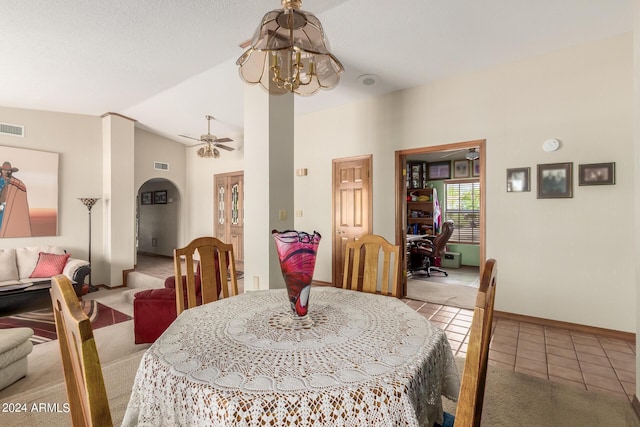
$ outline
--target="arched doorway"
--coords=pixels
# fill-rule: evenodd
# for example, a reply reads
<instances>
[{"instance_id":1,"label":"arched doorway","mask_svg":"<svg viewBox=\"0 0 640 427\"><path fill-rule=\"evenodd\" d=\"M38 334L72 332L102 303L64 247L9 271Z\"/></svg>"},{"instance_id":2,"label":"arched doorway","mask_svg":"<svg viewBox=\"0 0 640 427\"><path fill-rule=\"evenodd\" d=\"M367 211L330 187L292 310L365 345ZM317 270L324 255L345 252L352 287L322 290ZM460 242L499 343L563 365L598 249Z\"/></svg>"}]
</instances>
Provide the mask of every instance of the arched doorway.
<instances>
[{"instance_id":1,"label":"arched doorway","mask_svg":"<svg viewBox=\"0 0 640 427\"><path fill-rule=\"evenodd\" d=\"M180 221L180 212L181 198L177 187L169 180L162 178L154 178L145 182L138 190L136 216L136 253L173 257L173 249L178 247L178 233Z\"/></svg>"}]
</instances>

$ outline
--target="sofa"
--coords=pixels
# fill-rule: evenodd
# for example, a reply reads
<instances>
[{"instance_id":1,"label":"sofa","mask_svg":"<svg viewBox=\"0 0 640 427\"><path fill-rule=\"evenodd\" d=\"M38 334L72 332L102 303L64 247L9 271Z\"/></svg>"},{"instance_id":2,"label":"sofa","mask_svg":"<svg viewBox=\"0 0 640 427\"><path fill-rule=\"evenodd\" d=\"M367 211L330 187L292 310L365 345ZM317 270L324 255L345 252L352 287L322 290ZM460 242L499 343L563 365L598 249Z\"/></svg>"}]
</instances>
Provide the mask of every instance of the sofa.
<instances>
[{"instance_id":1,"label":"sofa","mask_svg":"<svg viewBox=\"0 0 640 427\"><path fill-rule=\"evenodd\" d=\"M33 348L33 344L29 339L34 333L33 329L22 327L17 328L5 329L0 329L0 390L5 388L27 375L27 357L31 352Z\"/></svg>"},{"instance_id":2,"label":"sofa","mask_svg":"<svg viewBox=\"0 0 640 427\"><path fill-rule=\"evenodd\" d=\"M77 295L81 296L85 277L91 272L89 262L81 259L73 258L62 247L45 245L43 246L33 246L14 249L0 249L0 310L4 309L33 298L39 293L44 293L48 296L51 277L58 274L63 274L68 277L73 284Z\"/></svg>"}]
</instances>

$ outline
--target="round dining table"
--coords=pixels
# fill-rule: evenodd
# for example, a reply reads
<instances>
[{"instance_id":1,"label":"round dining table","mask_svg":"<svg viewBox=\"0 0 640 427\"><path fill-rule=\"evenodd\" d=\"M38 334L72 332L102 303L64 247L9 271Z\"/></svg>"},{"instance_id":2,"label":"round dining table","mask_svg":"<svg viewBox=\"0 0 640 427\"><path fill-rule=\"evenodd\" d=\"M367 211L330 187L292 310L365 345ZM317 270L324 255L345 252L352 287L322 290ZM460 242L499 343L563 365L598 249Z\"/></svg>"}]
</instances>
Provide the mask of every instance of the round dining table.
<instances>
[{"instance_id":1,"label":"round dining table","mask_svg":"<svg viewBox=\"0 0 640 427\"><path fill-rule=\"evenodd\" d=\"M456 365L445 333L402 301L392 297L326 287L314 287L311 291L308 321L293 320L286 290L253 291L185 310L144 354L138 369L123 424L129 426L428 426L442 421L442 396L456 401L460 384Z\"/></svg>"}]
</instances>

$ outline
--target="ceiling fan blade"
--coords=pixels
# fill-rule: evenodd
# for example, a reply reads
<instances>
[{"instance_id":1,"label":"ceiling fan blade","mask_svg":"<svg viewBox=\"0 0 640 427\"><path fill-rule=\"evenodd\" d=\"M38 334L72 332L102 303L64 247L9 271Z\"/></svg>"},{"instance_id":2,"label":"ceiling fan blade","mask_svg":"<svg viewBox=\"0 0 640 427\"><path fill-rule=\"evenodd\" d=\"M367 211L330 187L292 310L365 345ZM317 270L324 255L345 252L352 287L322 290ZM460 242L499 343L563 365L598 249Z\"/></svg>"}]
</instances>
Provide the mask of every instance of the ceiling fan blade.
<instances>
[{"instance_id":1,"label":"ceiling fan blade","mask_svg":"<svg viewBox=\"0 0 640 427\"><path fill-rule=\"evenodd\" d=\"M443 159L456 155L458 155L463 152L465 152L468 150L452 150L454 151L445 152L445 154L440 157Z\"/></svg>"},{"instance_id":2,"label":"ceiling fan blade","mask_svg":"<svg viewBox=\"0 0 640 427\"><path fill-rule=\"evenodd\" d=\"M225 142L232 142L233 140L229 138L219 138L215 140L216 143Z\"/></svg>"},{"instance_id":3,"label":"ceiling fan blade","mask_svg":"<svg viewBox=\"0 0 640 427\"><path fill-rule=\"evenodd\" d=\"M180 134L179 136L186 138L195 140L200 141L201 141L201 139L188 136Z\"/></svg>"},{"instance_id":4,"label":"ceiling fan blade","mask_svg":"<svg viewBox=\"0 0 640 427\"><path fill-rule=\"evenodd\" d=\"M216 142L215 147L229 151L233 151L234 149L234 148L219 144L218 145Z\"/></svg>"}]
</instances>

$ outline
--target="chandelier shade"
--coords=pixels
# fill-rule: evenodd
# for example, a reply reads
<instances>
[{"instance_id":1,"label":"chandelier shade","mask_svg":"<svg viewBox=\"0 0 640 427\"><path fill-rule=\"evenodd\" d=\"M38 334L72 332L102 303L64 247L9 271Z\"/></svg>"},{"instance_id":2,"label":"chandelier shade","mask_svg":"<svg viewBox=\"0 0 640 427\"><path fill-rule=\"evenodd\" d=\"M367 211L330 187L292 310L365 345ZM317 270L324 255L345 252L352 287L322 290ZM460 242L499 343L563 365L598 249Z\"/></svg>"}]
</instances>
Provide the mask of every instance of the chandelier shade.
<instances>
[{"instance_id":1,"label":"chandelier shade","mask_svg":"<svg viewBox=\"0 0 640 427\"><path fill-rule=\"evenodd\" d=\"M282 0L283 9L277 9L267 13L255 33L250 46L237 61L241 78L249 84L259 84L271 94L279 95L291 92L304 96L312 95L321 89L330 89L336 86L344 69L339 60L329 51L329 45L320 22L313 14L299 9L301 5L301 0Z\"/></svg>"}]
</instances>

